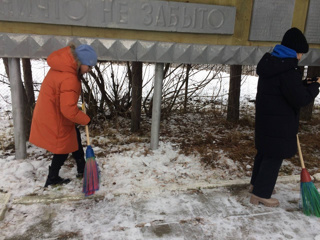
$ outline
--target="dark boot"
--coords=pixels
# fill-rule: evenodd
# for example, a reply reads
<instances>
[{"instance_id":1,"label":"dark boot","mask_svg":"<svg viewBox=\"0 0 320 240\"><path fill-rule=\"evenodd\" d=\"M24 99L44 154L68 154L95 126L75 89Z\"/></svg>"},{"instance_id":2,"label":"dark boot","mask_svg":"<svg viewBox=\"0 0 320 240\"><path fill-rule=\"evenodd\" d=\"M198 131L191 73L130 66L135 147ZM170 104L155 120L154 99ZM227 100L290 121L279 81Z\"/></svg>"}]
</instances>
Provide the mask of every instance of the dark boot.
<instances>
[{"instance_id":1,"label":"dark boot","mask_svg":"<svg viewBox=\"0 0 320 240\"><path fill-rule=\"evenodd\" d=\"M85 173L79 173L79 171L76 175L77 178L82 179L84 174Z\"/></svg>"},{"instance_id":2,"label":"dark boot","mask_svg":"<svg viewBox=\"0 0 320 240\"><path fill-rule=\"evenodd\" d=\"M84 158L80 159L75 159L77 166L77 173L76 177L79 178L83 178L84 171L85 167L85 162Z\"/></svg>"},{"instance_id":3,"label":"dark boot","mask_svg":"<svg viewBox=\"0 0 320 240\"><path fill-rule=\"evenodd\" d=\"M59 176L59 171L54 171L54 169L49 166L49 172L48 177L47 179L44 187L46 188L47 187L50 185L57 185L68 184L70 181L70 179L64 179Z\"/></svg>"},{"instance_id":4,"label":"dark boot","mask_svg":"<svg viewBox=\"0 0 320 240\"><path fill-rule=\"evenodd\" d=\"M77 136L78 146L78 150L72 153L72 155L76 162L77 166L77 173L76 177L79 178L83 178L84 171L85 167L85 161L83 147L81 141L81 137L79 129L76 127Z\"/></svg>"}]
</instances>

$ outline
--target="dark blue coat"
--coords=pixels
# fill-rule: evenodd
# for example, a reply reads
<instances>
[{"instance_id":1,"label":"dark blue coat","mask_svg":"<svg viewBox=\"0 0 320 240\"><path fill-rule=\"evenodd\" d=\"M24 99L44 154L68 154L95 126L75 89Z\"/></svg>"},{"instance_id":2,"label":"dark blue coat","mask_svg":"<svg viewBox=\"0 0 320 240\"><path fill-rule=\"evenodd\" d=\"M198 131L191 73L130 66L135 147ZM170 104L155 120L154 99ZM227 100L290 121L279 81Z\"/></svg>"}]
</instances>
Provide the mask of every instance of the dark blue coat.
<instances>
[{"instance_id":1,"label":"dark blue coat","mask_svg":"<svg viewBox=\"0 0 320 240\"><path fill-rule=\"evenodd\" d=\"M315 82L305 86L302 81L302 74L298 67L298 60L294 58L278 58L267 52L257 65L257 73L259 76L256 100L255 146L257 150L261 153L271 157L280 158L289 158L296 154L297 150L296 134L298 133L299 119L299 112L301 107L309 104L319 94L319 83Z\"/></svg>"}]
</instances>

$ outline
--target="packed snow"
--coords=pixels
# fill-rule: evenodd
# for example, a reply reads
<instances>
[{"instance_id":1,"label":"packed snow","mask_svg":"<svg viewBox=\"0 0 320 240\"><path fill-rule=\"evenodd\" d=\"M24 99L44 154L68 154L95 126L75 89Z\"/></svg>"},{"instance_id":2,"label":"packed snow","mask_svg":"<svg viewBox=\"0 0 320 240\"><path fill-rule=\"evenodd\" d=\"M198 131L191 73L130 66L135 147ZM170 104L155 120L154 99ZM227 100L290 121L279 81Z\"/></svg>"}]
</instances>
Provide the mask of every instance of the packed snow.
<instances>
[{"instance_id":1,"label":"packed snow","mask_svg":"<svg viewBox=\"0 0 320 240\"><path fill-rule=\"evenodd\" d=\"M91 136L92 140L99 142L99 146L92 146L100 169L100 190L90 197L84 197L82 190L82 180L76 178L76 169L74 160L70 157L60 171L61 176L72 180L68 185L43 189L52 155L44 150L27 143L28 159L16 159L12 147L14 134L11 114L0 114L0 134L2 141L0 152L0 196L10 196L4 218L0 223L0 239L106 239L110 240L165 239L308 239L320 240L320 226L318 218L304 215L299 206L299 181L279 182L276 186L277 192L275 196L280 202L280 208L268 208L261 205L255 207L249 203L250 195L247 190L250 178L244 176L236 179L221 177L223 175L228 175L228 171L238 171L235 163L222 152L218 155L217 165L227 165L228 168L211 168L202 164L197 153L186 156L180 153L179 147L170 142L160 141L158 149L151 151L148 138L134 143L117 145L106 138L103 134ZM242 98L253 99L257 82L256 76L244 80ZM85 133L81 128L82 139L85 143ZM114 126L110 126L115 134L119 134ZM194 115L195 121L200 120ZM247 165L249 171L252 166Z\"/></svg>"}]
</instances>

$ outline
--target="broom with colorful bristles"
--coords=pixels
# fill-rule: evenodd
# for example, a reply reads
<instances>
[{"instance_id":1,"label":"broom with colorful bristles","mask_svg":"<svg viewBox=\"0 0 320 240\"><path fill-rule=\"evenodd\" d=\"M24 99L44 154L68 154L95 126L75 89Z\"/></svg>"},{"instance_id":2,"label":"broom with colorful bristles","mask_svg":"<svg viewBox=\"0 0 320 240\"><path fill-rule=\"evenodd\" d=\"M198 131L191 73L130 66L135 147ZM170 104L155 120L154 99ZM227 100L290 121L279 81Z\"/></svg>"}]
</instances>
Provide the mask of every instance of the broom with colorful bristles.
<instances>
[{"instance_id":1,"label":"broom with colorful bristles","mask_svg":"<svg viewBox=\"0 0 320 240\"><path fill-rule=\"evenodd\" d=\"M92 148L90 144L89 133L88 125L85 126L87 142L86 157L86 161L83 180L83 193L85 193L85 197L86 196L94 195L95 191L99 190L99 170L97 162L96 162L94 153ZM82 106L83 112L86 113L85 105L83 102Z\"/></svg>"},{"instance_id":2,"label":"broom with colorful bristles","mask_svg":"<svg viewBox=\"0 0 320 240\"><path fill-rule=\"evenodd\" d=\"M301 174L300 193L301 191L302 205L304 214L308 216L313 215L317 217L320 217L320 195L317 189L311 179L310 175L306 169L304 163L301 149L298 134L297 137L297 143L300 160L302 168Z\"/></svg>"}]
</instances>

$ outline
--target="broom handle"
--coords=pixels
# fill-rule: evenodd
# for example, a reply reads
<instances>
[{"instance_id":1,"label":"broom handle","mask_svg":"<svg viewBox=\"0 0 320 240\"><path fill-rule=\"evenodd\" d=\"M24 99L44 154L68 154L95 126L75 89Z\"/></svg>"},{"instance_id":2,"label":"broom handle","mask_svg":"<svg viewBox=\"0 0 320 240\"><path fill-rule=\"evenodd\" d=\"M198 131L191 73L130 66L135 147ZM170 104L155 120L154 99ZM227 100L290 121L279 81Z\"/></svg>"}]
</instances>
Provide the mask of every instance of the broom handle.
<instances>
[{"instance_id":1,"label":"broom handle","mask_svg":"<svg viewBox=\"0 0 320 240\"><path fill-rule=\"evenodd\" d=\"M90 144L89 133L88 125L86 125L85 127L87 142L87 146L91 145Z\"/></svg>"},{"instance_id":2,"label":"broom handle","mask_svg":"<svg viewBox=\"0 0 320 240\"><path fill-rule=\"evenodd\" d=\"M301 149L300 144L299 138L297 133L296 137L297 135L297 143L299 155L302 168L303 168L304 170L305 166L303 158Z\"/></svg>"},{"instance_id":3,"label":"broom handle","mask_svg":"<svg viewBox=\"0 0 320 240\"><path fill-rule=\"evenodd\" d=\"M89 129L87 124L85 127L87 141L87 145L90 145L89 133ZM84 102L82 104L82 109L85 114L86 112L86 110Z\"/></svg>"}]
</instances>

